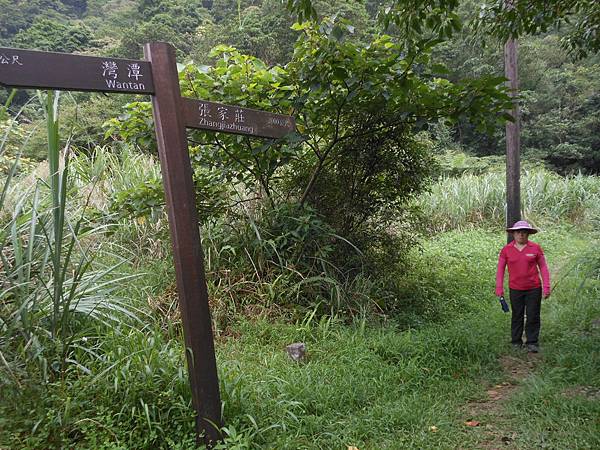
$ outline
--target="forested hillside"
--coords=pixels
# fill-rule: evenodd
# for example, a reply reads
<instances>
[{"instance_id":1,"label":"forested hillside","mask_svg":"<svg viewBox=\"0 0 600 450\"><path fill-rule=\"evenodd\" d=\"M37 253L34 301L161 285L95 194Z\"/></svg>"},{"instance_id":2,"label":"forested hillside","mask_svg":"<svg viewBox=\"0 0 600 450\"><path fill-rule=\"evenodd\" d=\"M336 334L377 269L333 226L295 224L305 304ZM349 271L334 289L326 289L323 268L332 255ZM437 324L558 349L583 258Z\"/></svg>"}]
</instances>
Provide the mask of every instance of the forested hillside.
<instances>
[{"instance_id":1,"label":"forested hillside","mask_svg":"<svg viewBox=\"0 0 600 450\"><path fill-rule=\"evenodd\" d=\"M231 45L241 53L257 57L268 65L285 64L290 60L298 33L290 28L295 20L280 0L152 1L107 0L71 1L37 0L24 2L5 0L0 5L4 13L0 21L0 44L4 46L138 58L142 56L141 45L156 40L170 42L177 48L180 62L193 61L200 64L211 63L210 49L219 44ZM598 116L600 84L599 58L596 54L577 61L560 44L561 35L567 32L550 30L540 36L522 38L520 44L520 83L522 90L523 124L522 146L527 159L543 161L549 167L562 173L576 172L597 173L600 169L600 120ZM435 59L449 67L448 77L453 80L489 74L503 76L502 46L493 37L474 36L470 27L466 27L435 49ZM354 28L352 39L366 40L377 31L378 2L342 1L338 2L315 2L316 10L323 16L336 16L348 19ZM463 121L449 130L450 136L464 151L479 156L504 154L503 127L498 127L492 135L474 130L472 125ZM470 0L461 3L459 13L467 22L477 16L483 2ZM7 92L1 92L0 99L6 100Z\"/></svg>"}]
</instances>

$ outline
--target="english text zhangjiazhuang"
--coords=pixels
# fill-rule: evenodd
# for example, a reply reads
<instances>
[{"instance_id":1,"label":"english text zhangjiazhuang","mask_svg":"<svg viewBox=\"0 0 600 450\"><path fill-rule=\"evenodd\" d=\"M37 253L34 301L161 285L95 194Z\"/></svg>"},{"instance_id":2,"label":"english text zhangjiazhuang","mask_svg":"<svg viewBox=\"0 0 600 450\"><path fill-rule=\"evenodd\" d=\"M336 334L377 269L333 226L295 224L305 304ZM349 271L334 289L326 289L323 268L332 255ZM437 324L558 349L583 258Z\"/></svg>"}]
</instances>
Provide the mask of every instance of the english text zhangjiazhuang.
<instances>
[{"instance_id":1,"label":"english text zhangjiazhuang","mask_svg":"<svg viewBox=\"0 0 600 450\"><path fill-rule=\"evenodd\" d=\"M236 131L244 133L253 134L254 132L254 127L245 126L234 123L229 123L213 121L209 120L205 118L200 118L199 126L204 126L220 130Z\"/></svg>"}]
</instances>

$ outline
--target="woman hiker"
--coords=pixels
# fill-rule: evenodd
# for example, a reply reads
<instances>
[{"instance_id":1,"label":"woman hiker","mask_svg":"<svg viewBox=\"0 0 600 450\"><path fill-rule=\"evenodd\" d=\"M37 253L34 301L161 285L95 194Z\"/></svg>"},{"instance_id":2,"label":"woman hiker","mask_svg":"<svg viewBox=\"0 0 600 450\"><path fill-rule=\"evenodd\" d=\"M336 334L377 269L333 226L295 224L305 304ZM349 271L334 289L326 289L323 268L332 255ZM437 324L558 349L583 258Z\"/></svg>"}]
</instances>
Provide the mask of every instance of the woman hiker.
<instances>
[{"instance_id":1,"label":"woman hiker","mask_svg":"<svg viewBox=\"0 0 600 450\"><path fill-rule=\"evenodd\" d=\"M510 300L512 311L511 336L513 347L518 348L523 346L522 335L525 322L526 343L528 351L536 353L539 351L538 339L540 330L540 314L542 294L544 298L550 297L550 277L543 251L540 245L528 240L529 235L537 233L537 229L533 228L528 222L522 220L517 222L505 231L511 232L514 240L502 248L499 257L496 278L496 296L504 296L503 286L505 269L508 264ZM540 273L542 280L540 284Z\"/></svg>"}]
</instances>

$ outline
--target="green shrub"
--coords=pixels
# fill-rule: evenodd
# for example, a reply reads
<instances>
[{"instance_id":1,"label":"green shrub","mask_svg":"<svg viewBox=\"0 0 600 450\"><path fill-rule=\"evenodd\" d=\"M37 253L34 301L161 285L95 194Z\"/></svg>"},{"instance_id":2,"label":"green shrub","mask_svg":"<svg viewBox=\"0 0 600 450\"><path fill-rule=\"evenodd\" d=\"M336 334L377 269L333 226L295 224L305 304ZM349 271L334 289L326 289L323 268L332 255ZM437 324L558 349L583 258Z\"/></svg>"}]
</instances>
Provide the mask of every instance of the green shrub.
<instances>
[{"instance_id":1,"label":"green shrub","mask_svg":"<svg viewBox=\"0 0 600 450\"><path fill-rule=\"evenodd\" d=\"M492 155L494 156L474 157L460 151L448 151L436 156L440 166L440 170L443 175L450 177L459 177L467 174L476 175L481 175L490 171L497 172L505 168L505 158L500 156Z\"/></svg>"},{"instance_id":2,"label":"green shrub","mask_svg":"<svg viewBox=\"0 0 600 450\"><path fill-rule=\"evenodd\" d=\"M236 302L261 304L265 306L279 305L284 307L293 305L308 306L323 302L330 307L330 299L339 284L335 268L329 261L336 237L328 226L309 208L284 204L272 209L268 206L257 204L255 210L247 211L236 218L229 216L225 222L219 221L207 224L202 234L208 272L218 276L225 272L228 276L218 279L221 284L226 281L234 292L246 292L243 296L233 295Z\"/></svg>"}]
</instances>

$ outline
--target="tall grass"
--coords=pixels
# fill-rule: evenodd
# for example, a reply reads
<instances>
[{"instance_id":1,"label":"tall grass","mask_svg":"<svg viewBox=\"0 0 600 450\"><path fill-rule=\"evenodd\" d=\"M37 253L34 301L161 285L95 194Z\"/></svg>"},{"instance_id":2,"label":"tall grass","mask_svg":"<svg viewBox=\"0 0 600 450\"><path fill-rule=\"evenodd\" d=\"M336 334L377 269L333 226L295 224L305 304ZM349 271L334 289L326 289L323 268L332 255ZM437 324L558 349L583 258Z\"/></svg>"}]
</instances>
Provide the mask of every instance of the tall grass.
<instances>
[{"instance_id":1,"label":"tall grass","mask_svg":"<svg viewBox=\"0 0 600 450\"><path fill-rule=\"evenodd\" d=\"M346 308L345 301L353 296L345 294L354 290L355 282L344 279L336 268L326 260L331 250L330 241L338 238L310 211L292 211L287 204L276 210L268 210L257 200L250 206L244 201L232 201L237 204L226 216L199 223L211 298L212 314L218 329L222 329L235 314L253 305L264 312L280 312L288 306L309 306L322 305L324 311L339 310ZM124 148L118 154L109 148L99 146L91 156L79 155L70 162L74 184L80 192L88 192L93 206L109 221L114 223L113 241L124 243L134 254L138 264L149 264L161 270L166 270L165 264L156 264L157 259L170 260L168 226L162 203L148 209L149 202L144 197L144 186L160 183L160 173L156 159ZM153 296L149 301L157 314L166 314L171 319L178 318L175 294L171 295L174 286L163 286L166 295ZM145 212L137 217L131 217L131 212L114 213L115 205L135 207L137 200ZM363 301L367 296L358 294L353 297ZM356 309L359 302L355 301L351 308ZM369 282L363 279L363 288ZM91 179L95 182L90 191Z\"/></svg>"},{"instance_id":2,"label":"tall grass","mask_svg":"<svg viewBox=\"0 0 600 450\"><path fill-rule=\"evenodd\" d=\"M500 309L493 296L494 259L503 238L494 232L454 232L438 235L415 254L414 279L420 298L455 304L470 314L453 315L449 308L443 325L421 323L419 327L402 328L394 320L385 324L362 317L349 324L339 318L316 315L312 310L295 322L238 318L217 342L226 442L219 448L236 449L263 448L299 449L346 448L377 449L482 448L464 421L480 419L482 432L495 423L486 417L470 417L464 408L469 402L487 397L486 389L504 380L497 358L509 347L510 320ZM0 447L39 449L45 448L194 449L193 413L180 341L159 328L156 321L149 321L144 328L124 331L101 329L92 349L100 358L83 351L79 359L92 372L72 371L64 387L56 383L45 393L26 391L14 412L5 415L0 402ZM597 448L599 441L595 419L598 406L562 396L566 385L598 386L597 345L600 335L593 322L600 313L597 300L598 284L584 288L573 309L573 291L579 286L584 268L575 264L544 306L543 351L551 363L539 370L543 393L533 384L510 408L519 408L513 417L522 448L538 448L540 435L550 448ZM588 235L575 235L567 242L560 230L539 234L549 257L565 253L569 260L589 245ZM302 364L290 360L284 350L287 343L306 342L308 359ZM522 417L533 404L537 414L523 422ZM138 279L136 285L146 285L149 279Z\"/></svg>"},{"instance_id":3,"label":"tall grass","mask_svg":"<svg viewBox=\"0 0 600 450\"><path fill-rule=\"evenodd\" d=\"M84 200L74 207L68 205L68 194L72 187L69 176L69 144L62 152L58 128L58 94L49 93L46 98L49 173L47 179L38 178L21 190L11 190L11 214L0 230L0 313L1 323L0 352L12 355L14 366L25 370L36 369L43 383L62 375L71 364L86 371L73 357L74 349L81 337L81 324L90 318L105 322L120 321L124 316L134 317L132 310L122 301L111 296L115 287L127 277L114 276L115 271L125 260L121 258L109 265L94 262L95 256L102 252L99 239L105 227L95 227L87 221L84 213L88 202ZM10 185L15 179L12 169L0 197L5 210Z\"/></svg>"},{"instance_id":4,"label":"tall grass","mask_svg":"<svg viewBox=\"0 0 600 450\"><path fill-rule=\"evenodd\" d=\"M161 179L159 163L156 158L152 155L137 152L128 146L121 146L117 151L105 146L97 146L91 154L79 154L72 160L72 182L76 187L88 190L93 186L95 205L100 209L107 208L111 200L117 193L131 189L143 183Z\"/></svg>"},{"instance_id":5,"label":"tall grass","mask_svg":"<svg viewBox=\"0 0 600 450\"><path fill-rule=\"evenodd\" d=\"M440 231L470 228L486 225L503 226L505 219L505 175L499 171L478 175L467 174L459 178L443 178L432 186L431 191L421 196L419 203L429 220L427 225L430 231ZM581 174L563 177L543 169L533 169L524 173L521 178L522 216L535 222L548 223L564 221L596 227L600 224L600 178Z\"/></svg>"},{"instance_id":6,"label":"tall grass","mask_svg":"<svg viewBox=\"0 0 600 450\"><path fill-rule=\"evenodd\" d=\"M340 314L347 317L353 317L368 313L377 313L387 308L385 282L365 274L348 273L339 265L340 258L336 259L335 251L345 250L345 254L363 255L351 242L336 234L311 208L301 208L294 205L282 204L275 208L269 207L250 208L235 218L228 217L223 221L208 223L202 228L202 241L205 252L209 283L215 288L211 290L217 298L229 299L242 309L249 305L249 310L297 315L316 308L320 314Z\"/></svg>"}]
</instances>

